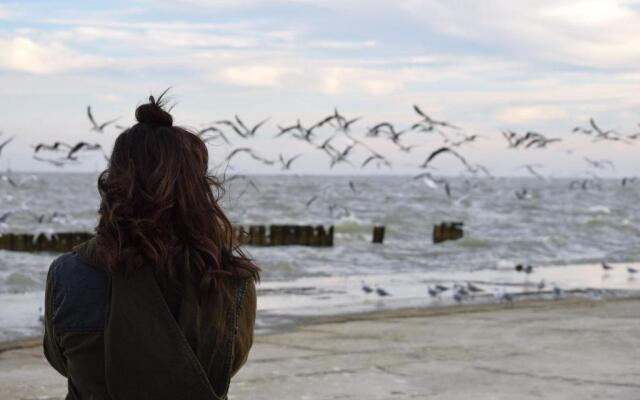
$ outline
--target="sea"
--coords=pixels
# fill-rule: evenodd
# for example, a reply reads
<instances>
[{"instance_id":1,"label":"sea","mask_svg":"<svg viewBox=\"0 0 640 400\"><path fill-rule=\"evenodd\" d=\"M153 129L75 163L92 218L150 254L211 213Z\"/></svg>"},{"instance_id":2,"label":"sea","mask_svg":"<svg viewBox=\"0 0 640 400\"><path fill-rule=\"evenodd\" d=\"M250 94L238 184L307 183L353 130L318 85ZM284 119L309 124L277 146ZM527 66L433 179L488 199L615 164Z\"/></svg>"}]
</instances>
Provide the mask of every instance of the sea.
<instances>
[{"instance_id":1,"label":"sea","mask_svg":"<svg viewBox=\"0 0 640 400\"><path fill-rule=\"evenodd\" d=\"M640 260L640 183L621 184L620 179L601 179L584 189L566 179L448 177L449 196L443 184L409 176L321 176L317 175L246 175L228 182L218 197L233 224L306 224L335 226L334 247L277 246L244 248L262 269L262 278L258 288L258 333L267 333L305 321L328 316L401 308L451 306L469 302L517 302L530 295L551 300L572 293L596 299L640 291L640 277L632 272ZM97 174L65 173L12 174L16 186L0 180L0 215L11 213L0 225L0 233L52 234L71 231L92 232L96 223L99 198L96 187ZM37 336L42 332L41 320L46 276L50 263L59 254L0 251L0 343ZM433 225L449 221L463 222L464 238L436 244L432 242ZM383 244L372 243L372 230L374 225L386 226ZM481 290L460 298L455 287L467 287L470 283ZM448 288L434 296L428 293L436 284ZM517 264L533 266L529 273L514 270ZM614 267L603 271L602 261ZM379 295L375 289L382 289L387 295ZM374 289L369 294L363 287Z\"/></svg>"}]
</instances>

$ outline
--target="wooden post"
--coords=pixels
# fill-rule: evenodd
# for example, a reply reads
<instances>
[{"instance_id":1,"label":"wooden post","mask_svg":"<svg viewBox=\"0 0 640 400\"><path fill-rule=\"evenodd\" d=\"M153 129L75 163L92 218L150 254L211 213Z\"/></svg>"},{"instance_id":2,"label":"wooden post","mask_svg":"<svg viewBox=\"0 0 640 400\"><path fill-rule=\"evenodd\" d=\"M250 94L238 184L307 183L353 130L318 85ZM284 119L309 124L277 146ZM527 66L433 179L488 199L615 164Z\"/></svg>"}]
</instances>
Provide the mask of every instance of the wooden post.
<instances>
[{"instance_id":1,"label":"wooden post","mask_svg":"<svg viewBox=\"0 0 640 400\"><path fill-rule=\"evenodd\" d=\"M445 222L440 224L434 225L433 230L433 243L439 243L445 241L452 240L456 240L462 238L464 234L462 226L463 226L463 222L453 222L449 223Z\"/></svg>"},{"instance_id":2,"label":"wooden post","mask_svg":"<svg viewBox=\"0 0 640 400\"><path fill-rule=\"evenodd\" d=\"M301 227L300 236L300 243L298 244L308 246L311 244L311 239L313 236L313 228L310 226L306 225Z\"/></svg>"},{"instance_id":3,"label":"wooden post","mask_svg":"<svg viewBox=\"0 0 640 400\"><path fill-rule=\"evenodd\" d=\"M269 229L269 244L272 246L278 246L283 244L283 236L282 227L279 225L271 225Z\"/></svg>"},{"instance_id":4,"label":"wooden post","mask_svg":"<svg viewBox=\"0 0 640 400\"><path fill-rule=\"evenodd\" d=\"M373 235L372 242L375 243L383 243L385 231L385 227L377 225L373 227Z\"/></svg>"}]
</instances>

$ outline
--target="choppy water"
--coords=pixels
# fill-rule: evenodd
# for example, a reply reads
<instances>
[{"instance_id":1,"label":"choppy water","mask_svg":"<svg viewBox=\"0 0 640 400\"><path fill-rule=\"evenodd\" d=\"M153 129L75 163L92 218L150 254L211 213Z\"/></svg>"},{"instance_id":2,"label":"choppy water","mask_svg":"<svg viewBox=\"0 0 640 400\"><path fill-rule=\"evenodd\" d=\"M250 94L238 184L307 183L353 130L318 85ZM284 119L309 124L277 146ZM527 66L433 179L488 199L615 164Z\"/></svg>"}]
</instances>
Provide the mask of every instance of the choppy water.
<instances>
[{"instance_id":1,"label":"choppy water","mask_svg":"<svg viewBox=\"0 0 640 400\"><path fill-rule=\"evenodd\" d=\"M452 198L447 198L443 189L435 190L410 177L331 177L291 176L253 176L257 190L240 180L232 182L222 202L232 221L238 224L304 223L335 225L335 246L331 248L292 247L248 248L248 252L263 269L263 304L271 304L269 286L275 287L283 281L303 281L307 279L358 279L368 276L419 276L424 273L446 273L501 269L522 262L537 266L598 263L602 260L613 262L632 262L640 259L640 185L623 187L618 180L603 180L601 190L569 190L569 180L560 179L544 181L526 178L507 178L466 180L457 178L451 180ZM94 174L39 174L15 188L0 180L0 215L8 211L13 213L0 228L4 232L93 230L98 202ZM22 299L29 304L39 300L53 254L34 254L0 251L0 299L11 299L14 309ZM431 243L432 225L447 220L464 221L466 234L462 240L435 245ZM370 244L373 224L386 225L385 243L381 245ZM531 195L519 201L514 192L526 187ZM319 196L308 208L305 204L312 196ZM15 179L19 181L30 176L16 174ZM41 224L36 218L43 213L46 217ZM329 298L341 297L329 290ZM0 323L7 323L6 313Z\"/></svg>"}]
</instances>

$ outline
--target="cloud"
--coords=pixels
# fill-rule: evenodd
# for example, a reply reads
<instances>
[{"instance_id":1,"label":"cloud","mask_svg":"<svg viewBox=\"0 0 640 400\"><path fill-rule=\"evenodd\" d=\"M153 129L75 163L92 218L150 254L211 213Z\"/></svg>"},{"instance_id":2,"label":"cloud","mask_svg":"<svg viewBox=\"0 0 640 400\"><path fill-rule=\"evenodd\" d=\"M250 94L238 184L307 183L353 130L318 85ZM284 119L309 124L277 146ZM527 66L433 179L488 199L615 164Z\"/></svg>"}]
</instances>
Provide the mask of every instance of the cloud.
<instances>
[{"instance_id":1,"label":"cloud","mask_svg":"<svg viewBox=\"0 0 640 400\"><path fill-rule=\"evenodd\" d=\"M15 37L7 39L0 39L0 68L4 69L37 74L46 74L71 70L96 67L104 65L108 60L95 56L78 52L69 48L58 42L44 42L40 43L26 37Z\"/></svg>"},{"instance_id":2,"label":"cloud","mask_svg":"<svg viewBox=\"0 0 640 400\"><path fill-rule=\"evenodd\" d=\"M522 106L520 107L509 107L499 110L495 117L499 121L507 123L518 124L536 122L560 120L567 117L567 113L563 109L550 106Z\"/></svg>"},{"instance_id":3,"label":"cloud","mask_svg":"<svg viewBox=\"0 0 640 400\"><path fill-rule=\"evenodd\" d=\"M311 46L316 47L328 49L349 49L347 50L357 49L372 48L377 46L379 44L375 40L357 41L337 41L313 41L309 43Z\"/></svg>"},{"instance_id":4,"label":"cloud","mask_svg":"<svg viewBox=\"0 0 640 400\"><path fill-rule=\"evenodd\" d=\"M636 69L640 66L640 15L631 7L638 2L618 0L602 1L582 0L571 0L560 4L554 0L519 0L516 8L512 2L502 1L492 1L472 3L464 3L435 0L405 0L400 3L410 17L424 22L429 27L447 35L492 46L530 61L559 62L582 67Z\"/></svg>"},{"instance_id":5,"label":"cloud","mask_svg":"<svg viewBox=\"0 0 640 400\"><path fill-rule=\"evenodd\" d=\"M223 81L224 83L241 86L266 87L279 88L283 86L286 80L300 75L301 71L296 68L286 66L274 65L244 65L240 66L232 66L223 68L219 74L213 76L214 79Z\"/></svg>"}]
</instances>

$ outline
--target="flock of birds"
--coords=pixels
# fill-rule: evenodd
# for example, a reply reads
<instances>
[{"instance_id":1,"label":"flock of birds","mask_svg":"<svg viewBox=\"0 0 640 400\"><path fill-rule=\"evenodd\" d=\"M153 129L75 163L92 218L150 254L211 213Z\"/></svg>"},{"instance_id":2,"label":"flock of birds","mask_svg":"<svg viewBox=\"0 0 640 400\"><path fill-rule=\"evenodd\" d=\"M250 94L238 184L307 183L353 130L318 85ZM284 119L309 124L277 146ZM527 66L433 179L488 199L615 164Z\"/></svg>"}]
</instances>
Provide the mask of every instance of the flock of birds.
<instances>
[{"instance_id":1,"label":"flock of birds","mask_svg":"<svg viewBox=\"0 0 640 400\"><path fill-rule=\"evenodd\" d=\"M474 295L483 294L487 294L487 290L480 287L472 282L468 281L465 284L455 283L449 286L440 283L427 286L426 291L430 298L436 300L440 300L443 293L451 291L451 297L457 304L461 304L466 300L472 299ZM378 285L372 286L361 280L361 290L366 296L374 293L381 298L393 296L388 290ZM517 294L508 291L504 290L495 290L492 292L497 301L506 303L510 305L514 303ZM515 271L524 273L528 275L534 272L533 266L521 264L517 264L514 268ZM554 299L559 299L563 296L565 291L555 284L552 284L551 293ZM601 265L605 277L611 271L615 269L615 267L603 261ZM542 293L547 286L547 282L542 278L535 286L538 293ZM634 279L639 270L633 267L627 266L626 270L630 279ZM600 299L603 293L603 290L591 290L593 299Z\"/></svg>"},{"instance_id":2,"label":"flock of birds","mask_svg":"<svg viewBox=\"0 0 640 400\"><path fill-rule=\"evenodd\" d=\"M337 110L311 124L303 124L300 120L288 125L276 125L277 132L271 134L272 139L286 137L306 143L311 151L319 151L327 157L328 170L340 164L345 164L362 169L373 166L391 168L392 164L390 156L376 149L376 141L383 140L389 142L393 148L405 153L416 153L420 147L426 146L425 137L431 135L441 138L442 142L423 155L423 161L413 166L424 171L415 175L413 179L420 180L430 189L443 189L447 196L452 197L452 183L443 176L436 176L434 162L441 157L448 156L458 161L464 175L494 177L486 166L471 162L462 154L462 148L487 137L479 134L468 134L461 128L451 122L434 118L426 113L417 105L413 105L415 120L403 127L388 121L377 122L356 134L355 127L363 117L348 118ZM226 183L239 178L248 183L242 195L248 187L258 191L258 186L249 177L240 174L226 175L227 168L233 169L231 161L241 157L247 157L266 166L277 167L284 171L292 170L304 154L279 154L275 157L266 156L250 144L251 140L263 135L270 117L251 125L235 114L233 118L216 120L196 131L205 143L230 147L218 167L224 168ZM37 143L33 145L33 159L57 167L79 163L85 153L98 152L108 160L104 147L99 142L82 140L74 143L55 141L51 143ZM532 131L521 133L511 130L502 131L508 149L542 149L559 144L563 139ZM640 132L625 135L612 129L603 129L592 117L587 126L576 126L571 133L590 136L594 141L609 141L630 144L640 139ZM603 188L596 171L616 169L613 161L584 157L589 169L586 178L571 181L568 188L586 190ZM89 131L101 134L112 128L121 131L128 127L116 124L119 118L97 121L89 104L86 110ZM537 179L546 180L545 176L539 171L541 164L524 164L517 168L523 169ZM639 177L624 177L620 183L625 186L640 182ZM528 198L529 189L523 188L515 194L518 199ZM0 143L0 157L3 150L14 139L11 137ZM407 143L410 136L419 138L419 143ZM356 161L355 153L363 153L361 161ZM238 139L242 145L235 145Z\"/></svg>"}]
</instances>

